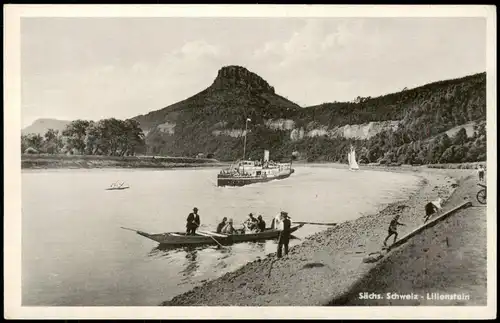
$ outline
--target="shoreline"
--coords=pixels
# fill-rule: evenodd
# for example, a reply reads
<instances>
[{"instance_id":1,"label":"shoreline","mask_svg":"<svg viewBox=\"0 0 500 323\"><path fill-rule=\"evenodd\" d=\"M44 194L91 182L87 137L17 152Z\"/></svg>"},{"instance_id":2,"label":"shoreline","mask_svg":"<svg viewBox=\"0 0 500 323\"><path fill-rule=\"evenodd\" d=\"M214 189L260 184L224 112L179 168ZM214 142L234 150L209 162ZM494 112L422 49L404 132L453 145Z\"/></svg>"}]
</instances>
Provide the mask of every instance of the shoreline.
<instances>
[{"instance_id":1,"label":"shoreline","mask_svg":"<svg viewBox=\"0 0 500 323\"><path fill-rule=\"evenodd\" d=\"M391 203L380 212L364 216L354 220L340 223L336 226L307 237L304 242L291 248L289 255L279 260L275 260L275 253L268 254L265 258L248 263L238 269L177 296L160 304L162 306L263 306L312 306L335 305L335 300L343 298L347 304L356 304L354 293L359 290L361 282L373 282L373 271L383 264L391 264L390 259L423 236L429 235L427 231L391 251L380 261L373 263L366 263L362 260L372 252L380 251L382 243L387 233L387 226L399 206L404 205L410 206L403 211L400 220L407 225L397 229L400 238L422 224L425 204L441 195L445 201L443 211L455 206L457 201L463 200L463 191L456 195L457 189L467 191L470 187L475 175L472 170L454 169L439 169L407 166L403 167L389 167L373 166L365 169L403 173L411 173L421 178L419 188L411 194L407 200ZM386 277L386 287L394 281L395 276ZM408 255L400 257L400 263L408 263ZM485 233L479 238L485 246L486 240ZM329 165L336 168L341 165ZM476 196L467 196L471 200ZM367 306L373 304L366 301ZM455 221L453 217L449 221Z\"/></svg>"},{"instance_id":2,"label":"shoreline","mask_svg":"<svg viewBox=\"0 0 500 323\"><path fill-rule=\"evenodd\" d=\"M75 155L70 156L56 155L21 155L21 170L29 169L36 170L59 169L105 169L110 168L133 169L168 169L191 168L203 168L224 167L229 164L213 159L208 159L180 157L144 156L129 156L125 157L109 156Z\"/></svg>"},{"instance_id":3,"label":"shoreline","mask_svg":"<svg viewBox=\"0 0 500 323\"><path fill-rule=\"evenodd\" d=\"M109 168L128 169L170 169L228 167L235 162L227 161L220 161L215 159L183 157L147 156L112 156L90 155L62 155L40 154L21 154L21 169L31 169L35 170L54 169L105 169ZM403 164L404 165L397 165L361 164L362 170L389 171L395 172L406 171L410 168L441 169L475 169L479 164L486 168L486 162L472 162L470 163L448 164L434 164L415 166ZM334 162L307 162L300 160L291 164L300 167L314 167L344 169L348 166L345 164Z\"/></svg>"}]
</instances>

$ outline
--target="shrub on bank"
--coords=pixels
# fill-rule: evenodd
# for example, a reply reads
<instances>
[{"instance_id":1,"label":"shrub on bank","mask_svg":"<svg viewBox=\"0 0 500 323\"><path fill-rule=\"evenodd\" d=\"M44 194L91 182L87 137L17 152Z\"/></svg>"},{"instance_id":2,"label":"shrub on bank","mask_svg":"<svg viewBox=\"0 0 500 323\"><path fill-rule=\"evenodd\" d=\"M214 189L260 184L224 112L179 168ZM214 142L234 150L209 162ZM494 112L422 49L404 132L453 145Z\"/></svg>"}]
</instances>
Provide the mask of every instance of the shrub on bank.
<instances>
[{"instance_id":1,"label":"shrub on bank","mask_svg":"<svg viewBox=\"0 0 500 323\"><path fill-rule=\"evenodd\" d=\"M475 169L480 165L482 165L485 170L486 168L486 162L476 162L472 163L456 163L436 164L430 164L425 166L429 168L444 169Z\"/></svg>"},{"instance_id":2,"label":"shrub on bank","mask_svg":"<svg viewBox=\"0 0 500 323\"><path fill-rule=\"evenodd\" d=\"M92 155L78 155L56 154L38 154L38 152L32 153L30 154L25 152L22 156L22 160L64 160L75 161L79 160L90 161L111 161L134 162L140 162L144 161L156 163L184 163L191 164L214 163L219 161L215 159L193 158L185 157L168 157L146 156L114 156Z\"/></svg>"}]
</instances>

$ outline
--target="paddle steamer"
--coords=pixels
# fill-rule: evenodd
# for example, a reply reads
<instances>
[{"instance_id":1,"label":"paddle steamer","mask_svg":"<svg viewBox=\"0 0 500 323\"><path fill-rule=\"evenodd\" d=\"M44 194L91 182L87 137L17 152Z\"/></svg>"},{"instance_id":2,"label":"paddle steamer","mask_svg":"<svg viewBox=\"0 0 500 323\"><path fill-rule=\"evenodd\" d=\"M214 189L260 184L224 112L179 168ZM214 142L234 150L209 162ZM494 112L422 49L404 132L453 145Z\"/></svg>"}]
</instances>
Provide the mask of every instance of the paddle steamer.
<instances>
[{"instance_id":1,"label":"paddle steamer","mask_svg":"<svg viewBox=\"0 0 500 323\"><path fill-rule=\"evenodd\" d=\"M243 159L233 164L228 168L220 171L217 177L217 186L242 186L257 183L268 182L274 180L283 179L288 177L295 172L292 168L292 161L289 163L277 163L269 160L269 150L264 150L264 157L262 161L245 160L246 144L246 139L248 127L248 122L252 120L247 117L245 125L244 140L243 155Z\"/></svg>"},{"instance_id":2,"label":"paddle steamer","mask_svg":"<svg viewBox=\"0 0 500 323\"><path fill-rule=\"evenodd\" d=\"M231 166L231 167L220 172L217 177L217 186L242 186L257 183L268 182L274 180L283 179L287 178L294 173L294 169L292 167L292 163L277 163L269 161L265 158L263 162L257 161L245 160L239 161ZM268 154L268 150L264 155Z\"/></svg>"}]
</instances>

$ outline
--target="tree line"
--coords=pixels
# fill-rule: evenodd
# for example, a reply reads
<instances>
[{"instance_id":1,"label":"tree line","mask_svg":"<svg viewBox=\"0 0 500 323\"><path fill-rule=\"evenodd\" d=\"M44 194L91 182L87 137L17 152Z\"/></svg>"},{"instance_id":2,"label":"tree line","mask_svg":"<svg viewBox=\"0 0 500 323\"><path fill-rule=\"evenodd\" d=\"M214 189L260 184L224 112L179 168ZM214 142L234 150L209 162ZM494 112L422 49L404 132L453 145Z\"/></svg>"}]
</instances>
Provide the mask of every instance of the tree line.
<instances>
[{"instance_id":1,"label":"tree line","mask_svg":"<svg viewBox=\"0 0 500 323\"><path fill-rule=\"evenodd\" d=\"M79 119L71 122L62 132L50 128L43 136L39 134L25 134L21 135L21 148L23 153L73 154L84 155L132 156L137 153L145 151L145 136L137 121L131 119L121 120L113 118L103 119L97 122Z\"/></svg>"}]
</instances>

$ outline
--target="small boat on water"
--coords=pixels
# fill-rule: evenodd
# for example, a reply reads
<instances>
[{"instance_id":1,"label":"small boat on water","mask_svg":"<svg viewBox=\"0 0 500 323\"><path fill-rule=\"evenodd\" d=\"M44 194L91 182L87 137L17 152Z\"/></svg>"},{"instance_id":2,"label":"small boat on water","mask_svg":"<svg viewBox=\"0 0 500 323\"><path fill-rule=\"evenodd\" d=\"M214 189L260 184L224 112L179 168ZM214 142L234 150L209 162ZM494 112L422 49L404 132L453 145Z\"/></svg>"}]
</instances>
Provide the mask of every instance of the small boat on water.
<instances>
[{"instance_id":1,"label":"small boat on water","mask_svg":"<svg viewBox=\"0 0 500 323\"><path fill-rule=\"evenodd\" d=\"M129 186L123 186L121 187L111 187L105 189L107 190L124 190L130 188Z\"/></svg>"},{"instance_id":2,"label":"small boat on water","mask_svg":"<svg viewBox=\"0 0 500 323\"><path fill-rule=\"evenodd\" d=\"M187 246L203 245L226 244L230 244L244 242L249 242L274 239L279 237L280 231L278 230L269 228L262 232L256 233L232 234L233 235L222 234L211 231L197 231L196 235L188 235L184 232L173 232L153 234L148 233L138 230L121 227L124 229L134 231L138 234L159 243L161 246L176 246L180 247ZM305 225L303 224L291 225L290 232L294 232Z\"/></svg>"},{"instance_id":3,"label":"small boat on water","mask_svg":"<svg viewBox=\"0 0 500 323\"><path fill-rule=\"evenodd\" d=\"M124 190L130 188L130 186L124 186L125 183L121 182L123 183L118 184L118 182L116 182L112 184L111 183L110 187L106 188L106 190Z\"/></svg>"},{"instance_id":4,"label":"small boat on water","mask_svg":"<svg viewBox=\"0 0 500 323\"><path fill-rule=\"evenodd\" d=\"M348 154L348 160L349 170L353 171L358 170L359 170L359 166L356 160L356 156L354 147L351 144L350 151Z\"/></svg>"}]
</instances>

